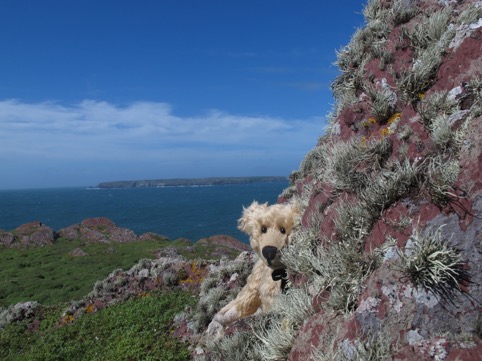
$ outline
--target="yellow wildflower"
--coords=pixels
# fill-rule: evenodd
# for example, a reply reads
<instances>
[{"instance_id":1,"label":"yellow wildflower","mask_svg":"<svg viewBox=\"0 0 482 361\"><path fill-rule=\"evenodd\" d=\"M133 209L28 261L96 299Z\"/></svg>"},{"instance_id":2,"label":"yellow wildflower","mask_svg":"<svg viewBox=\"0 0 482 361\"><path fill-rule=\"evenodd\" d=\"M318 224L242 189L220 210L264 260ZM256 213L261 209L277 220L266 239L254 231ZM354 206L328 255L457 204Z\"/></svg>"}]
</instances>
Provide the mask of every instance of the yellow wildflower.
<instances>
[{"instance_id":1,"label":"yellow wildflower","mask_svg":"<svg viewBox=\"0 0 482 361\"><path fill-rule=\"evenodd\" d=\"M88 313L93 313L94 311L94 305L95 304L91 303L85 308L85 312Z\"/></svg>"},{"instance_id":2,"label":"yellow wildflower","mask_svg":"<svg viewBox=\"0 0 482 361\"><path fill-rule=\"evenodd\" d=\"M64 324L68 324L73 323L74 319L74 316L72 315L65 315L64 317L63 315L61 322Z\"/></svg>"}]
</instances>

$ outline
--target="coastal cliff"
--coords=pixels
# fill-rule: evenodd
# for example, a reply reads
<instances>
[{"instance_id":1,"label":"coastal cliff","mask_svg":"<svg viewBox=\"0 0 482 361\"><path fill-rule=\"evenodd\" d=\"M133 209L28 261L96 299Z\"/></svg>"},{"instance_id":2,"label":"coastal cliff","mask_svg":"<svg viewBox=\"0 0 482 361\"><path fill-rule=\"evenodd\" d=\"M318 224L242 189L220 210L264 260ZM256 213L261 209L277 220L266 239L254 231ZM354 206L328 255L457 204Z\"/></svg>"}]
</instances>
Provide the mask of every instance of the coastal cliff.
<instances>
[{"instance_id":1,"label":"coastal cliff","mask_svg":"<svg viewBox=\"0 0 482 361\"><path fill-rule=\"evenodd\" d=\"M242 184L263 183L284 182L288 181L287 177L271 176L259 176L257 177L222 177L200 178L163 179L149 180L121 181L103 182L98 184L96 188L140 188L163 187L201 186L229 185Z\"/></svg>"},{"instance_id":2,"label":"coastal cliff","mask_svg":"<svg viewBox=\"0 0 482 361\"><path fill-rule=\"evenodd\" d=\"M231 325L222 339L217 341L206 339L197 347L196 360L214 360L233 359L273 360L482 360L482 269L482 93L482 1L392 0L370 0L364 9L365 26L355 32L349 44L338 52L338 64L341 73L331 85L337 103L329 117L329 129L302 161L300 169L292 173L290 187L284 191L281 200L298 201L302 212L300 226L283 256L292 287L281 297L270 314L255 316ZM201 303L210 296L201 293Z\"/></svg>"}]
</instances>

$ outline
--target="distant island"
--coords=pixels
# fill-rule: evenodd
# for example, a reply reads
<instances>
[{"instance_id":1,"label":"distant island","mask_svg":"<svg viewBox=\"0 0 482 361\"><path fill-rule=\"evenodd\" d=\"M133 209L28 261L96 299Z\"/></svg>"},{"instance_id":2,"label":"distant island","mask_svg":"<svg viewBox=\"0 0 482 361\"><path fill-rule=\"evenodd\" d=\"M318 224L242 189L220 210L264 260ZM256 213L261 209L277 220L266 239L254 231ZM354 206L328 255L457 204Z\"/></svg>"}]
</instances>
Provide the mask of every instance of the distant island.
<instances>
[{"instance_id":1,"label":"distant island","mask_svg":"<svg viewBox=\"0 0 482 361\"><path fill-rule=\"evenodd\" d=\"M203 178L169 179L144 180L122 181L101 182L95 188L134 188L167 187L190 186L204 186L227 185L243 184L262 183L287 182L289 178L278 176L259 176L255 177L219 177Z\"/></svg>"}]
</instances>

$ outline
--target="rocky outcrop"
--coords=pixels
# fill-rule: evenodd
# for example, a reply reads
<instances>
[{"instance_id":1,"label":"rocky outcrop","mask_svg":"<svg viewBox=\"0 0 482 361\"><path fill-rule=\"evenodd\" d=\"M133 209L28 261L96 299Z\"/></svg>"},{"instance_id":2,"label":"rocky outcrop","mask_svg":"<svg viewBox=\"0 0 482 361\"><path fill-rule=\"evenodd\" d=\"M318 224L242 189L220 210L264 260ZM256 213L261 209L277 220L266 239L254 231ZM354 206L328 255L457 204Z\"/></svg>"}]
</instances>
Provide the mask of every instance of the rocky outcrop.
<instances>
[{"instance_id":1,"label":"rocky outcrop","mask_svg":"<svg viewBox=\"0 0 482 361\"><path fill-rule=\"evenodd\" d=\"M232 255L233 251L238 253L251 250L249 245L241 242L235 238L230 236L224 235L215 235L209 237L198 240L196 243L197 246L204 246L207 248L212 248L215 250L212 256L215 258L219 258L223 256L227 256Z\"/></svg>"},{"instance_id":2,"label":"rocky outcrop","mask_svg":"<svg viewBox=\"0 0 482 361\"><path fill-rule=\"evenodd\" d=\"M19 247L42 246L51 245L54 241L54 230L38 221L34 221L20 226L14 230L9 232L0 230L0 245L8 247Z\"/></svg>"},{"instance_id":3,"label":"rocky outcrop","mask_svg":"<svg viewBox=\"0 0 482 361\"><path fill-rule=\"evenodd\" d=\"M332 86L336 101L328 132L306 156L299 169L290 176L291 186L284 191L280 201L291 199L299 203L301 212L300 226L283 255L292 286L281 298L268 316L255 316L232 325L223 339L198 346L197 360L218 360L235 358L239 353L252 360L480 360L482 347L482 176L482 1L392 0L370 0L364 10L366 26L356 31L348 46L339 51L338 62L341 73Z\"/></svg>"},{"instance_id":4,"label":"rocky outcrop","mask_svg":"<svg viewBox=\"0 0 482 361\"><path fill-rule=\"evenodd\" d=\"M103 243L150 242L159 242L160 248L155 257L178 257L216 259L223 257L234 259L241 252L249 250L249 246L232 237L225 235L216 235L201 239L197 242L182 238L171 241L167 237L151 232L147 232L138 236L130 229L119 227L111 220L105 217L97 217L83 220L80 224L72 225L55 232L50 228L38 221L25 224L12 231L6 231L0 230L0 246L9 247L23 247L51 245L57 238L69 241L80 240L84 243ZM83 256L87 255L82 249L76 248L70 252L70 256ZM113 248L108 248L106 252L114 252Z\"/></svg>"},{"instance_id":5,"label":"rocky outcrop","mask_svg":"<svg viewBox=\"0 0 482 361\"><path fill-rule=\"evenodd\" d=\"M197 331L206 326L212 315L212 304L220 301L205 285L207 283L220 289L229 290L232 298L242 287L253 264L253 255L244 251L240 256L233 261L221 260L208 261L204 260L187 260L181 257L163 257L153 260L144 259L140 261L130 269L126 271L119 269L112 272L108 277L103 280L96 282L92 291L83 299L71 302L59 321L60 325L71 323L86 313L94 313L111 305L136 297L145 297L151 292L185 290L200 297L200 302L195 311L193 320L188 313L178 315L175 320L174 334L182 340L195 344L200 336ZM218 292L214 294L222 294Z\"/></svg>"},{"instance_id":6,"label":"rocky outcrop","mask_svg":"<svg viewBox=\"0 0 482 361\"><path fill-rule=\"evenodd\" d=\"M28 318L34 317L40 306L39 302L31 301L21 302L11 306L5 309L0 308L0 330L7 325L13 322L22 320Z\"/></svg>"},{"instance_id":7,"label":"rocky outcrop","mask_svg":"<svg viewBox=\"0 0 482 361\"><path fill-rule=\"evenodd\" d=\"M66 228L62 229L57 232L58 237L70 240L80 239L84 240L88 243L105 243L118 242L122 243L139 241L139 237L131 230L117 226L110 219L103 217L99 217L95 218L91 218L84 220L79 224L70 226Z\"/></svg>"}]
</instances>

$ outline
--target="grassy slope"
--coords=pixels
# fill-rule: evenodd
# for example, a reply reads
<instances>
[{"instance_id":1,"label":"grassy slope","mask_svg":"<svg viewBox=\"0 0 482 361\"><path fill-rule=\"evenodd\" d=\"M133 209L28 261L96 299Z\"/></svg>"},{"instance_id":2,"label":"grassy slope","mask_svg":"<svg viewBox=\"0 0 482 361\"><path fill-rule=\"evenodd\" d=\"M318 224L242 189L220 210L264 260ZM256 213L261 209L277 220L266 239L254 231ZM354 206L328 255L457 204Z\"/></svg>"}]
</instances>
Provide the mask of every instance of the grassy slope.
<instances>
[{"instance_id":1,"label":"grassy slope","mask_svg":"<svg viewBox=\"0 0 482 361\"><path fill-rule=\"evenodd\" d=\"M40 322L38 329L30 319L12 323L0 330L0 360L187 360L191 357L186 346L170 335L170 329L174 316L186 307L196 303L196 299L187 293L152 294L112 306L92 314L86 314L69 324L60 323L68 301L82 298L91 291L95 282L103 279L116 269L129 269L142 258L155 258L155 252L170 247L188 259L205 258L214 258L220 249L231 256L237 255L239 251L213 244L194 244L182 239L174 241L164 240L102 244L98 243L88 244L80 240L70 241L59 239L51 246L20 249L0 248L0 308L23 301L34 300L42 304L40 314L35 316ZM74 257L68 254L76 248L80 248L89 255L81 257Z\"/></svg>"},{"instance_id":2,"label":"grassy slope","mask_svg":"<svg viewBox=\"0 0 482 361\"><path fill-rule=\"evenodd\" d=\"M196 245L184 240L172 241L143 241L131 243L93 244L86 244L80 240L70 241L60 239L51 246L22 249L0 249L0 306L4 307L19 302L32 300L44 304L50 304L58 302L65 302L80 298L91 291L95 282L105 278L115 269L129 269L141 258L155 258L155 252L167 247L174 247L182 255L189 259L202 257L209 258L219 246L211 245ZM73 257L68 254L76 248L81 248L89 256ZM186 245L193 245L190 252L185 251ZM233 254L240 253L233 250Z\"/></svg>"},{"instance_id":3,"label":"grassy slope","mask_svg":"<svg viewBox=\"0 0 482 361\"><path fill-rule=\"evenodd\" d=\"M196 299L186 293L166 293L164 294L152 294L108 307L94 314L86 314L81 317L71 324L64 324L59 327L59 322L63 310L62 305L44 307L41 314L39 330L33 332L29 328L29 320L10 324L0 332L0 360L93 360L190 360L190 354L186 346L170 335L170 328L175 314L181 312L186 305L193 305Z\"/></svg>"}]
</instances>

